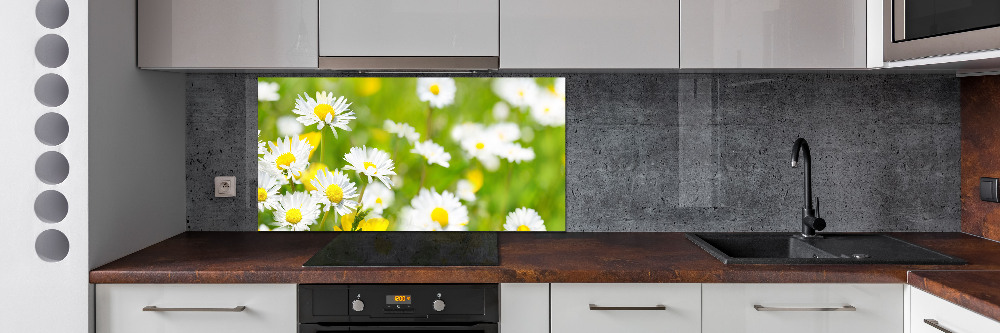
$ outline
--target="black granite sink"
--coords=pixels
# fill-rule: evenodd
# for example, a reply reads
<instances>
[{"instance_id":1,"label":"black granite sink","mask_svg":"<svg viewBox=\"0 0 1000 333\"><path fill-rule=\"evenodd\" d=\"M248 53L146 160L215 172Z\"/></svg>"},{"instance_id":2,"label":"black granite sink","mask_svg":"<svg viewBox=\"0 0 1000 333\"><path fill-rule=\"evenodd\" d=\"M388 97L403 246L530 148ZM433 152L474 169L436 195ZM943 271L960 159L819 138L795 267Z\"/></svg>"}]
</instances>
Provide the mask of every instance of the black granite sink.
<instances>
[{"instance_id":1,"label":"black granite sink","mask_svg":"<svg viewBox=\"0 0 1000 333\"><path fill-rule=\"evenodd\" d=\"M826 234L819 238L801 238L792 233L687 233L687 238L725 264L903 264L926 265L958 265L967 264L964 260L943 254L889 236L878 234Z\"/></svg>"}]
</instances>

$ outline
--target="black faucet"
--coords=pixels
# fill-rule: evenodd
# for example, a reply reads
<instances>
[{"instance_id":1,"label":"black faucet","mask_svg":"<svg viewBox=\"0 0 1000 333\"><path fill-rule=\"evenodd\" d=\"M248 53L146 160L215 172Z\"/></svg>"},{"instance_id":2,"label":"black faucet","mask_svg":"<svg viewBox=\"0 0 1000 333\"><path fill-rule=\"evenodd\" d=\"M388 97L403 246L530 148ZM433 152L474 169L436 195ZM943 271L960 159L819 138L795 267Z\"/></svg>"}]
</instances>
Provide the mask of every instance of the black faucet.
<instances>
[{"instance_id":1,"label":"black faucet","mask_svg":"<svg viewBox=\"0 0 1000 333\"><path fill-rule=\"evenodd\" d=\"M802 215L802 237L812 238L819 237L815 232L825 229L826 225L825 220L817 216L816 212L813 208L812 201L811 166L811 159L810 150L808 144L804 138L799 138L794 142L791 163L793 168L798 167L799 154L802 150L804 169L804 203ZM819 205L817 197L817 209Z\"/></svg>"}]
</instances>

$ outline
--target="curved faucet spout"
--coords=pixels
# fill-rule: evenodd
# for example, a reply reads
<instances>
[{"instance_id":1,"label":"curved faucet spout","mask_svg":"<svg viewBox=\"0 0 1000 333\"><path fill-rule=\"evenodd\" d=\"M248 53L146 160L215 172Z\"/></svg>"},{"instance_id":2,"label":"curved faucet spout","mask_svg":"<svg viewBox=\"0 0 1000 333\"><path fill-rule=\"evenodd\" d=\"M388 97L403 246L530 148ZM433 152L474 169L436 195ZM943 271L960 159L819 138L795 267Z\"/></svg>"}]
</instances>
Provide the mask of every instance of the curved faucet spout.
<instances>
[{"instance_id":1,"label":"curved faucet spout","mask_svg":"<svg viewBox=\"0 0 1000 333\"><path fill-rule=\"evenodd\" d=\"M806 237L815 237L816 230L823 230L826 225L825 220L816 216L816 212L813 208L812 201L811 168L811 156L809 147L807 141L803 138L799 138L794 142L791 161L793 169L797 167L801 151L802 163L804 165L803 178L803 194L804 198L802 216L802 235Z\"/></svg>"}]
</instances>

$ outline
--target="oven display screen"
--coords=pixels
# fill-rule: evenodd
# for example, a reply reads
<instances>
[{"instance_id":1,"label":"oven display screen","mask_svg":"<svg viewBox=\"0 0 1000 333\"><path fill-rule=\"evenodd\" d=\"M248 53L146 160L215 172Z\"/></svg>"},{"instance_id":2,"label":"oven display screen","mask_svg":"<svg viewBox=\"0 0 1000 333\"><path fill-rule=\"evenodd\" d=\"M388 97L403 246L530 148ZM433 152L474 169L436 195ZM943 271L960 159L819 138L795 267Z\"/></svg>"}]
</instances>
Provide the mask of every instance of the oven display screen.
<instances>
[{"instance_id":1,"label":"oven display screen","mask_svg":"<svg viewBox=\"0 0 1000 333\"><path fill-rule=\"evenodd\" d=\"M411 295L386 295L386 304L411 304Z\"/></svg>"}]
</instances>

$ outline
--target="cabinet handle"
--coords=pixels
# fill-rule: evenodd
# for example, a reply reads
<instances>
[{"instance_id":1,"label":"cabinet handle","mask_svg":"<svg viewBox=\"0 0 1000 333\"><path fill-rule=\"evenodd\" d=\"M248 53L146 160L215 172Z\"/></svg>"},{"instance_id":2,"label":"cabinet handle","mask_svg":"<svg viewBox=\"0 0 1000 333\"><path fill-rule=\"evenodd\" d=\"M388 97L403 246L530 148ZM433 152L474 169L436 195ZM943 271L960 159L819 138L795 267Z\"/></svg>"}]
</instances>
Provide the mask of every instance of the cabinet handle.
<instances>
[{"instance_id":1,"label":"cabinet handle","mask_svg":"<svg viewBox=\"0 0 1000 333\"><path fill-rule=\"evenodd\" d=\"M243 312L246 308L246 306L238 306L231 308L162 308L155 306L145 306L141 311L168 312Z\"/></svg>"},{"instance_id":2,"label":"cabinet handle","mask_svg":"<svg viewBox=\"0 0 1000 333\"><path fill-rule=\"evenodd\" d=\"M943 332L948 333L954 333L954 332L941 326L939 322L937 320L931 319L926 319L922 320L928 325Z\"/></svg>"},{"instance_id":3,"label":"cabinet handle","mask_svg":"<svg viewBox=\"0 0 1000 333\"><path fill-rule=\"evenodd\" d=\"M847 305L840 307L769 307L757 304L753 306L756 311L774 311L781 312L804 311L854 311L858 310L853 306L851 305Z\"/></svg>"},{"instance_id":4,"label":"cabinet handle","mask_svg":"<svg viewBox=\"0 0 1000 333\"><path fill-rule=\"evenodd\" d=\"M622 310L666 310L666 305L659 305L644 307L616 307L600 306L593 304L589 304L590 310L598 310L605 311L609 310L613 311Z\"/></svg>"}]
</instances>

